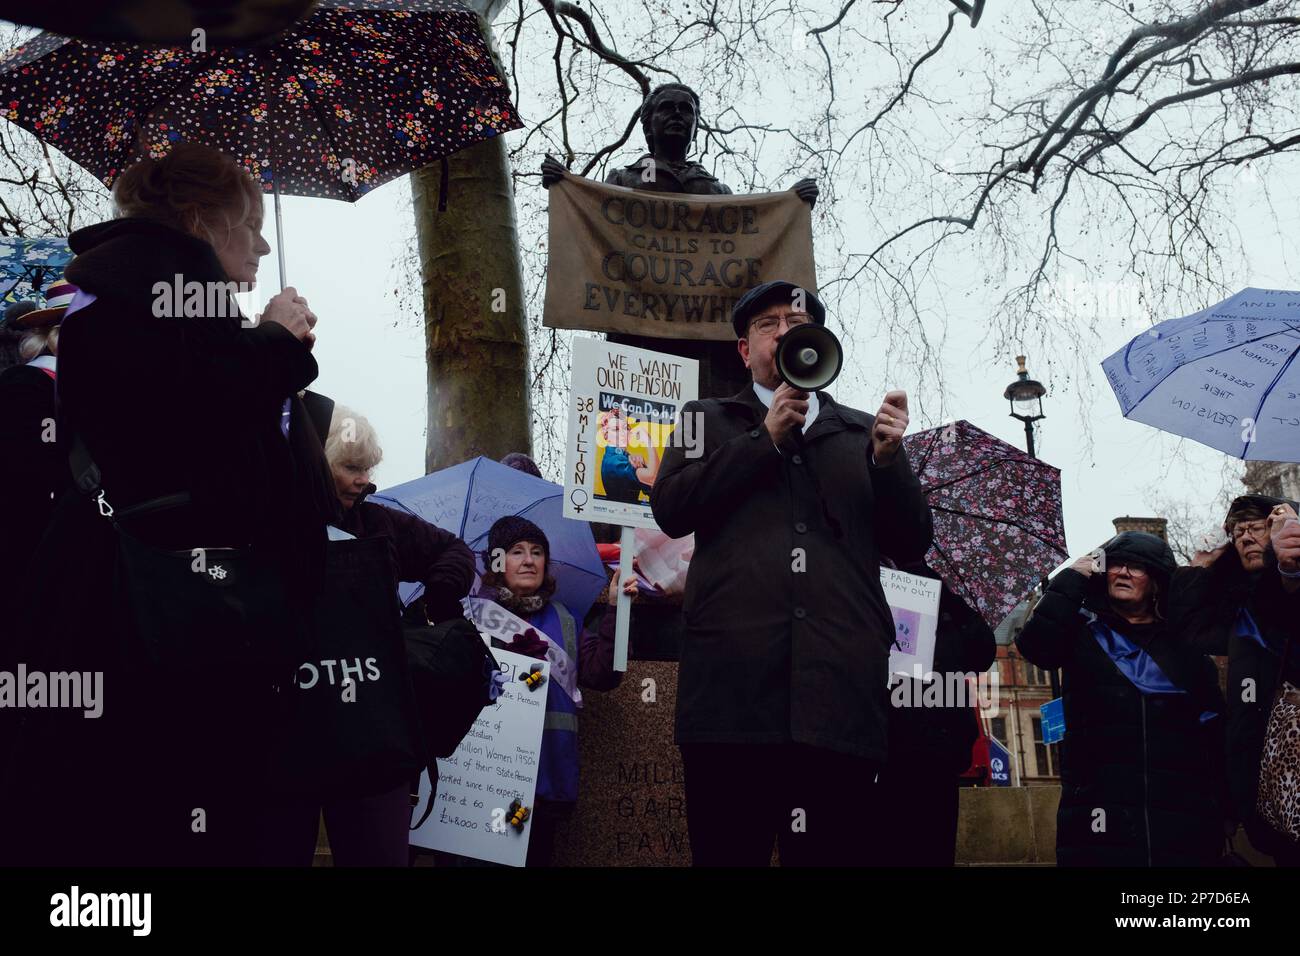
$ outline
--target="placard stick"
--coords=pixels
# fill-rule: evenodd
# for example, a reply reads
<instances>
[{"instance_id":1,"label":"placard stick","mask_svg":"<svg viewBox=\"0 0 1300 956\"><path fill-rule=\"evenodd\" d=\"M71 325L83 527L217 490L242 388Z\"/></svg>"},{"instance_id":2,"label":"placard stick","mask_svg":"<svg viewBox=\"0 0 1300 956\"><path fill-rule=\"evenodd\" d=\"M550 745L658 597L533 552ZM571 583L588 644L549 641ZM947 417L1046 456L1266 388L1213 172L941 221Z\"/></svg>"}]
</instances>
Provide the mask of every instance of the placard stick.
<instances>
[{"instance_id":1,"label":"placard stick","mask_svg":"<svg viewBox=\"0 0 1300 956\"><path fill-rule=\"evenodd\" d=\"M617 672L625 672L627 668L631 602L631 596L625 593L623 585L632 578L635 547L635 528L623 525L620 540L620 550L619 585L616 609L616 624L613 669Z\"/></svg>"}]
</instances>

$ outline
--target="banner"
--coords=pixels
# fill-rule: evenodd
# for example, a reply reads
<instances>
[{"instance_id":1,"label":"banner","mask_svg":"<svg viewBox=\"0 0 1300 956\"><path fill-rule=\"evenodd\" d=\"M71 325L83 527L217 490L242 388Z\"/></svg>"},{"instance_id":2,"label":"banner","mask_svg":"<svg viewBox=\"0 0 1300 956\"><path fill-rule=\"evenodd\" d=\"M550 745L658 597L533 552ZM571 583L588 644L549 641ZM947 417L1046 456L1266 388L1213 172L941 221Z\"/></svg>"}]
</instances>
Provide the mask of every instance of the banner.
<instances>
[{"instance_id":1,"label":"banner","mask_svg":"<svg viewBox=\"0 0 1300 956\"><path fill-rule=\"evenodd\" d=\"M890 652L889 669L891 674L901 674L907 677L923 676L932 673L936 637L941 581L908 573L881 566L881 583L895 623L896 641Z\"/></svg>"},{"instance_id":2,"label":"banner","mask_svg":"<svg viewBox=\"0 0 1300 956\"><path fill-rule=\"evenodd\" d=\"M771 279L784 279L816 292L810 207L792 192L707 196L640 191L568 175L549 189L548 266L543 325L553 328L593 330L678 339L734 341L735 335L730 321L732 305L749 289Z\"/></svg>"},{"instance_id":3,"label":"banner","mask_svg":"<svg viewBox=\"0 0 1300 956\"><path fill-rule=\"evenodd\" d=\"M592 338L574 338L572 345L572 385L564 483L564 518L657 529L649 504L649 495L666 446L671 441L683 444L689 457L702 440L695 422L687 420L674 427L682 406L698 396L698 361L607 342Z\"/></svg>"},{"instance_id":4,"label":"banner","mask_svg":"<svg viewBox=\"0 0 1300 956\"><path fill-rule=\"evenodd\" d=\"M582 697L578 683L577 666L563 647L544 631L533 626L497 603L487 599L474 596L468 596L460 599L466 618L472 622L481 635L510 644L516 636L531 630L547 644L546 658L551 666L547 676L559 684L575 704L581 707Z\"/></svg>"},{"instance_id":5,"label":"banner","mask_svg":"<svg viewBox=\"0 0 1300 956\"><path fill-rule=\"evenodd\" d=\"M492 652L507 677L501 694L492 705L485 707L453 755L437 760L439 778L432 811L421 827L410 833L410 844L511 866L525 866L532 821L525 821L521 830L510 825L511 803L516 800L533 809L547 695L546 683L531 691L518 678L539 663L549 679L549 664L524 655L493 648ZM427 772L421 772L419 802L413 813L412 822L418 819L429 797L430 785Z\"/></svg>"}]
</instances>

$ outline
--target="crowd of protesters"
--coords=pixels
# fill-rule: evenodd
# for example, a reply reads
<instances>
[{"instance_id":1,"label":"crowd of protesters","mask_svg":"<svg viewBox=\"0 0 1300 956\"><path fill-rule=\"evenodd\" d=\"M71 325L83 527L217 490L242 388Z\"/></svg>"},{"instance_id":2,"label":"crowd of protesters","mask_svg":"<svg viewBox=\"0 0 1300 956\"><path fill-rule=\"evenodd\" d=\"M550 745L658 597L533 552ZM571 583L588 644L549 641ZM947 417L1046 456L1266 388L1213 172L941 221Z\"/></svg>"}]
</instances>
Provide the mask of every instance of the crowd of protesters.
<instances>
[{"instance_id":1,"label":"crowd of protesters","mask_svg":"<svg viewBox=\"0 0 1300 956\"><path fill-rule=\"evenodd\" d=\"M262 193L229 157L185 143L125 170L113 189L118 217L72 234L73 262L44 309L15 309L6 320L23 334L21 363L0 373L0 438L14 481L4 506L2 670L102 672L114 702L99 720L58 709L0 713L0 862L27 864L310 864L322 815L338 865L406 865L412 806L409 766L395 764L345 792L302 793L283 779L281 723L295 675L312 650L332 541L375 542L372 584L419 583L421 598L391 615L418 629L464 621L462 602L474 590L528 623L508 649L540 658L559 652L575 664L573 688L549 682L528 864L546 866L578 795L577 687L609 692L620 684L613 664L616 597L637 592L637 581L611 578L605 606L583 622L557 598L547 534L527 518L502 514L491 527L480 576L471 549L452 532L369 500L382 446L368 419L313 392L316 314L292 287L272 297L255 324L235 313L161 318L152 307L158 282L254 283L264 255ZM782 382L775 349L785 331L828 318L815 294L794 309L791 282L753 288L733 309L737 348L752 381L735 396L689 402L682 413L702 415L703 454L668 448L662 460L623 463L668 536L696 535L685 595L676 734L683 760L691 850L697 865L767 865L775 846L784 865L952 865L956 846L958 785L978 729L969 708L899 709L889 703L887 656L896 629L878 577L882 563L930 577L931 512L901 443L909 421L906 393L888 392L874 416ZM1028 661L1063 672L1066 723L1057 852L1061 865L1213 865L1237 823L1280 864L1298 863L1297 843L1256 810L1270 707L1279 684L1300 684L1300 651L1293 652L1300 550L1294 502L1246 495L1226 515L1227 545L1179 568L1161 538L1127 531L1055 575L1017 640ZM945 584L941 594L935 670L979 674L995 660L990 627ZM190 560L221 563L221 595L185 590L170 569ZM1229 658L1226 697L1209 654ZM538 475L535 463L520 453L505 463Z\"/></svg>"}]
</instances>

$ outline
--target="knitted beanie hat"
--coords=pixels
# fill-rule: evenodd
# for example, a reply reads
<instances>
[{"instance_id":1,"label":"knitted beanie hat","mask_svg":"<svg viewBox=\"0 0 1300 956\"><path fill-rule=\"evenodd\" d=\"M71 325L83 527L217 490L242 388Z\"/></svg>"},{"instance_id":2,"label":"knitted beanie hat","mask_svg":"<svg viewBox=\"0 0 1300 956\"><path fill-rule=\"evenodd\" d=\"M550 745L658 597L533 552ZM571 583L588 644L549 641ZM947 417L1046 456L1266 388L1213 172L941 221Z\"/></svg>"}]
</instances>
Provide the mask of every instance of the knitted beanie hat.
<instances>
[{"instance_id":1,"label":"knitted beanie hat","mask_svg":"<svg viewBox=\"0 0 1300 956\"><path fill-rule=\"evenodd\" d=\"M548 565L550 560L549 541L544 533L537 525L525 518L511 515L498 519L489 529L487 551L483 559L489 568L494 554L499 547L506 554L517 542L524 541L535 543L541 546Z\"/></svg>"}]
</instances>

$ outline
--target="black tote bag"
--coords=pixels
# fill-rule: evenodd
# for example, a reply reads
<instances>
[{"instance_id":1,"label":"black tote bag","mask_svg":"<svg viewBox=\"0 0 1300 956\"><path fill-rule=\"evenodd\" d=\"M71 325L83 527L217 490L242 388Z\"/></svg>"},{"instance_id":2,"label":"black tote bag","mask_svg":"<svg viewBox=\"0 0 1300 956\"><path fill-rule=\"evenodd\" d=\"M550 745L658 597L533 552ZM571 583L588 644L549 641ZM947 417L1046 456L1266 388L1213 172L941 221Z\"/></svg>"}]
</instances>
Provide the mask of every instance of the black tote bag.
<instances>
[{"instance_id":1,"label":"black tote bag","mask_svg":"<svg viewBox=\"0 0 1300 956\"><path fill-rule=\"evenodd\" d=\"M315 602L308 652L291 681L280 688L283 721L275 766L276 790L291 796L324 801L384 792L411 778L421 769L418 726L407 663L394 568L386 537L332 541L328 543L324 577Z\"/></svg>"}]
</instances>

